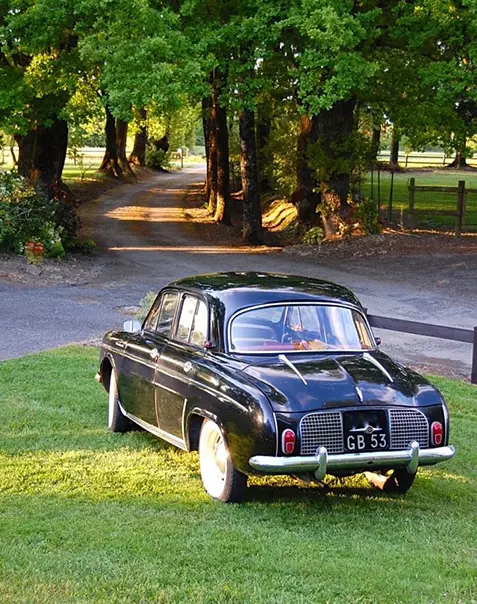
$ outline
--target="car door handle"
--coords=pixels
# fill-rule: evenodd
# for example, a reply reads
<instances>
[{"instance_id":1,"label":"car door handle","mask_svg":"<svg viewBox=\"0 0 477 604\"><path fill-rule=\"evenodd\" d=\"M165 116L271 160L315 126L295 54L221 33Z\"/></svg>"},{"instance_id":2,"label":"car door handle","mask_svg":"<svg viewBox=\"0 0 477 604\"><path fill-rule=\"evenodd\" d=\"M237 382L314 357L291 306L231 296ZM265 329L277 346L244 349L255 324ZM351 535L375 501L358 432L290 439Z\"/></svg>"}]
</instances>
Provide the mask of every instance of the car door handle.
<instances>
[{"instance_id":1,"label":"car door handle","mask_svg":"<svg viewBox=\"0 0 477 604\"><path fill-rule=\"evenodd\" d=\"M189 373L191 370L192 372L193 367L192 363L190 361L186 361L183 366L183 370L187 373Z\"/></svg>"},{"instance_id":2,"label":"car door handle","mask_svg":"<svg viewBox=\"0 0 477 604\"><path fill-rule=\"evenodd\" d=\"M157 360L159 358L160 354L157 348L153 348L150 352L150 356L153 360Z\"/></svg>"},{"instance_id":3,"label":"car door handle","mask_svg":"<svg viewBox=\"0 0 477 604\"><path fill-rule=\"evenodd\" d=\"M119 348L125 348L127 344L125 343L127 342L120 340L118 340L117 339L116 344Z\"/></svg>"}]
</instances>

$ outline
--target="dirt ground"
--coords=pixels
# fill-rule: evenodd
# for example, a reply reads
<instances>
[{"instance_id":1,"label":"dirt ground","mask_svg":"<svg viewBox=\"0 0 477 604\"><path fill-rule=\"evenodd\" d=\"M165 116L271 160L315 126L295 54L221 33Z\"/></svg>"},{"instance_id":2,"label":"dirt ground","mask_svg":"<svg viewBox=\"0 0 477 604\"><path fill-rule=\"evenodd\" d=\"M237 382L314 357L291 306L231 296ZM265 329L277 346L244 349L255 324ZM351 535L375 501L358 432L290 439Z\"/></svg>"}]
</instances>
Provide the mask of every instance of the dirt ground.
<instances>
[{"instance_id":1,"label":"dirt ground","mask_svg":"<svg viewBox=\"0 0 477 604\"><path fill-rule=\"evenodd\" d=\"M0 256L0 314L5 324L0 358L8 358L65 344L98 338L109 329L123 325L125 310L135 307L147 292L156 291L173 280L188 275L219 271L262 271L296 274L335 281L352 289L372 314L466 328L477 325L477 246L474 238L385 232L378 236L325 243L320 246L293 246L282 249L275 244L256 248L242 244L238 227L223 227L212 222L207 216L200 195L203 179L203 168L198 166L176 173L159 175L114 189L80 207L86 235L98 242L98 249L90 256L71 256L64 262L48 261L38 267L29 266L24 259ZM470 345L383 331L383 351L405 363L437 374L469 378Z\"/></svg>"}]
</instances>

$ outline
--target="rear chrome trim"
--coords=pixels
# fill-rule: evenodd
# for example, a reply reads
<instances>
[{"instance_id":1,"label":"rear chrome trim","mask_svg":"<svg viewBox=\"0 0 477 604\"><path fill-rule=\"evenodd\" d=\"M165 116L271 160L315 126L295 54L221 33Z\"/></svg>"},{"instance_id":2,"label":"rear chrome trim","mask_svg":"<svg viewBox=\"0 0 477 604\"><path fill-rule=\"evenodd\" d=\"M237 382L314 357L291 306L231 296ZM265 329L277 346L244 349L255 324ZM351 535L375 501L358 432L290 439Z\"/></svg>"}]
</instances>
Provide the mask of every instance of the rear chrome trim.
<instances>
[{"instance_id":1,"label":"rear chrome trim","mask_svg":"<svg viewBox=\"0 0 477 604\"><path fill-rule=\"evenodd\" d=\"M434 448L420 449L418 444L415 440L406 450L340 454L325 455L326 449L321 447L314 456L277 457L273 456L255 456L249 459L249 463L252 468L262 473L279 474L291 474L303 472L313 472L324 476L327 472L331 473L335 470L353 470L357 472L365 471L374 468L384 468L407 467L409 472L414 473L419 465L431 465L451 459L455 454L455 449L452 445ZM326 468L322 467L326 460Z\"/></svg>"}]
</instances>

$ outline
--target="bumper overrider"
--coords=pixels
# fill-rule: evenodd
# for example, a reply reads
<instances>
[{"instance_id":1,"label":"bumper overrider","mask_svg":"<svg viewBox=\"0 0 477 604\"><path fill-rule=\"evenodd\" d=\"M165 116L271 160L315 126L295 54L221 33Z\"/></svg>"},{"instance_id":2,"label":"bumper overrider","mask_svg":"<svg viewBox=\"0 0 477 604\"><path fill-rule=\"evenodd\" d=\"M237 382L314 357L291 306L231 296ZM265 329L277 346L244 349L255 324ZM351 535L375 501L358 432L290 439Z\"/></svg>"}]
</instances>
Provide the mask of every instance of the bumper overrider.
<instances>
[{"instance_id":1,"label":"bumper overrider","mask_svg":"<svg viewBox=\"0 0 477 604\"><path fill-rule=\"evenodd\" d=\"M420 465L432 465L452 458L456 454L453 445L433 448L420 449L419 444L413 440L406 450L365 452L359 453L333 454L329 455L325 447L320 447L314 456L292 456L288 457L268 456L255 456L249 459L250 466L261 473L276 474L295 474L312 472L317 480L322 480L326 474L336 471L353 471L357 473L377 469L405 467L409 473L414 474Z\"/></svg>"}]
</instances>

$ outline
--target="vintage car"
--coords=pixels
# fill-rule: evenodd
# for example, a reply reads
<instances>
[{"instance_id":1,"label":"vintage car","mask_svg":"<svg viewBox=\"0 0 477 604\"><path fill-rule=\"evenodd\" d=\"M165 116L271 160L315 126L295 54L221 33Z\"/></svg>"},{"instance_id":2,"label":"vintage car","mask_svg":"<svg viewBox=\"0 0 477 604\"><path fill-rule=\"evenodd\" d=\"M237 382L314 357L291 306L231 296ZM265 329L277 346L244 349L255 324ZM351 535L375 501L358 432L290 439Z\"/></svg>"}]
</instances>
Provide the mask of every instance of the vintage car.
<instances>
[{"instance_id":1,"label":"vintage car","mask_svg":"<svg viewBox=\"0 0 477 604\"><path fill-rule=\"evenodd\" d=\"M208 274L181 279L160 291L142 325L130 320L122 331L109 331L102 341L98 379L109 393L109 430L122 433L137 425L185 451L198 450L201 475L205 490L214 498L224 501L239 501L244 497L248 474L288 474L322 483L326 473L339 477L370 471L382 488L404 493L412 485L419 465L430 465L452 458L455 449L449 444L449 423L447 407L440 392L417 373L398 364L379 351L362 306L352 291L333 283L310 278L257 272Z\"/></svg>"}]
</instances>

